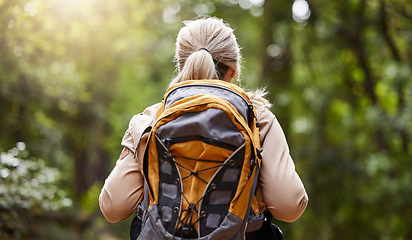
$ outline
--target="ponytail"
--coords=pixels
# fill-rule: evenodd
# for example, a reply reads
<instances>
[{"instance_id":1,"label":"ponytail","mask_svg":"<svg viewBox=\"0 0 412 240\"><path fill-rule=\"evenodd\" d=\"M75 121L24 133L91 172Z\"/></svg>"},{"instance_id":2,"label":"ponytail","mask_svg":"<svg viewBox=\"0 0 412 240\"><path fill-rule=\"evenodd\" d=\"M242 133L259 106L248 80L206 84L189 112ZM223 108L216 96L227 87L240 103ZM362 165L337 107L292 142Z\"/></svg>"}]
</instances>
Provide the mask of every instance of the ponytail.
<instances>
[{"instance_id":1,"label":"ponytail","mask_svg":"<svg viewBox=\"0 0 412 240\"><path fill-rule=\"evenodd\" d=\"M177 65L178 75L171 81L170 85L172 85L187 80L214 79L219 79L223 80L226 74L230 68L236 69L237 77L240 77L240 62L241 60L240 49L232 29L220 19L212 17L207 17L184 22L185 26L181 28L176 40L176 47L175 58Z\"/></svg>"},{"instance_id":2,"label":"ponytail","mask_svg":"<svg viewBox=\"0 0 412 240\"><path fill-rule=\"evenodd\" d=\"M215 64L211 55L206 48L200 48L198 51L194 52L186 59L183 67L176 78L171 81L170 86L177 83L187 80L213 79L218 79L218 75L216 71Z\"/></svg>"}]
</instances>

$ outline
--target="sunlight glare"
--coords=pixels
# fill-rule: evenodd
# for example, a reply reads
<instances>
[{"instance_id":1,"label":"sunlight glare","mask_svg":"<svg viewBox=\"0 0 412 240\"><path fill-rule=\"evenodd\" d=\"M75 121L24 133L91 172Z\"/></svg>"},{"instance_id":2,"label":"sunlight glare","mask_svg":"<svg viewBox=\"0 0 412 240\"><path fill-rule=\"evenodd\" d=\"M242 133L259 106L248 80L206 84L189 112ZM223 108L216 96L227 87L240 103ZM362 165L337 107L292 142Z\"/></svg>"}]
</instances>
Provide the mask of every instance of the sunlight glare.
<instances>
[{"instance_id":1,"label":"sunlight glare","mask_svg":"<svg viewBox=\"0 0 412 240\"><path fill-rule=\"evenodd\" d=\"M89 10L94 9L94 6L98 5L100 3L96 0L51 0L56 10L60 13L67 17L72 17L88 11Z\"/></svg>"},{"instance_id":2,"label":"sunlight glare","mask_svg":"<svg viewBox=\"0 0 412 240\"><path fill-rule=\"evenodd\" d=\"M269 46L268 45L267 52L272 58L278 58L282 56L283 52L281 47L276 44L273 44Z\"/></svg>"},{"instance_id":3,"label":"sunlight glare","mask_svg":"<svg viewBox=\"0 0 412 240\"><path fill-rule=\"evenodd\" d=\"M251 8L252 7L252 3L248 0L240 0L239 3L239 5L241 8L246 10Z\"/></svg>"},{"instance_id":4,"label":"sunlight glare","mask_svg":"<svg viewBox=\"0 0 412 240\"><path fill-rule=\"evenodd\" d=\"M32 17L36 15L37 11L35 4L36 6L36 4L32 2L29 2L25 4L23 10L24 8L24 10L27 15Z\"/></svg>"},{"instance_id":5,"label":"sunlight glare","mask_svg":"<svg viewBox=\"0 0 412 240\"><path fill-rule=\"evenodd\" d=\"M249 0L250 3L254 6L263 6L263 5L265 1L266 0Z\"/></svg>"},{"instance_id":6,"label":"sunlight glare","mask_svg":"<svg viewBox=\"0 0 412 240\"><path fill-rule=\"evenodd\" d=\"M305 0L295 0L292 6L292 16L295 21L301 23L309 19L311 13L310 10L308 2Z\"/></svg>"},{"instance_id":7,"label":"sunlight glare","mask_svg":"<svg viewBox=\"0 0 412 240\"><path fill-rule=\"evenodd\" d=\"M296 133L306 133L309 128L309 123L307 119L303 117L299 117L292 125L293 129Z\"/></svg>"},{"instance_id":8,"label":"sunlight glare","mask_svg":"<svg viewBox=\"0 0 412 240\"><path fill-rule=\"evenodd\" d=\"M178 18L177 19L177 14L180 12L181 8L180 4L177 2L167 7L163 10L162 15L163 22L167 24L171 24L176 22Z\"/></svg>"},{"instance_id":9,"label":"sunlight glare","mask_svg":"<svg viewBox=\"0 0 412 240\"><path fill-rule=\"evenodd\" d=\"M216 7L214 3L212 3L208 2L210 3L205 3L197 4L194 8L194 12L198 15L208 15L214 13L216 9Z\"/></svg>"}]
</instances>

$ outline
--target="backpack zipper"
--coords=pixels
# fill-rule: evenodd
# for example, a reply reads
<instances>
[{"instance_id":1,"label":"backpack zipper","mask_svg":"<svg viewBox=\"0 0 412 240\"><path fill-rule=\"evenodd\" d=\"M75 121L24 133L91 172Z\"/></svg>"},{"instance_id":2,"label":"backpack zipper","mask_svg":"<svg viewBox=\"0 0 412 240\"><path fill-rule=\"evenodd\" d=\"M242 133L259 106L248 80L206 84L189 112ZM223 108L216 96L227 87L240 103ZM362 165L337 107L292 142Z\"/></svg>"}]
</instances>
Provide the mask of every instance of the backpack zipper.
<instances>
[{"instance_id":1,"label":"backpack zipper","mask_svg":"<svg viewBox=\"0 0 412 240\"><path fill-rule=\"evenodd\" d=\"M170 94L182 88L196 86L204 86L209 87L222 89L230 92L233 93L242 99L244 103L246 103L248 111L247 117L248 117L247 121L250 128L252 123L253 118L257 118L256 117L253 110L253 105L248 101L239 93L229 88L217 85L211 84L199 84L193 83L195 84L190 84L179 86L173 89L164 97L165 101L166 101Z\"/></svg>"},{"instance_id":2,"label":"backpack zipper","mask_svg":"<svg viewBox=\"0 0 412 240\"><path fill-rule=\"evenodd\" d=\"M217 85L211 84L197 84L193 83L195 84L190 84L179 86L170 91L165 98L165 101L169 95L173 92L181 88L183 88L193 86L202 86L218 88L226 90L235 94L241 98L248 106L252 104L247 101L241 94L229 88Z\"/></svg>"}]
</instances>

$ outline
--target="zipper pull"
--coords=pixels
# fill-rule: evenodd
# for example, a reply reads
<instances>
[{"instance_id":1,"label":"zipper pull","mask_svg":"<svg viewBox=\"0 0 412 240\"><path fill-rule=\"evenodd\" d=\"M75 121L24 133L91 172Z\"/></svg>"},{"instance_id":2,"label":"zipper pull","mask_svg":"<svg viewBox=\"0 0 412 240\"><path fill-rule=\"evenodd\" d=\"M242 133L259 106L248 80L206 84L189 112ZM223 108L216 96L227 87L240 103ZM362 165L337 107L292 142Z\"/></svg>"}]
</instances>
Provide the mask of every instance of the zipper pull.
<instances>
[{"instance_id":1,"label":"zipper pull","mask_svg":"<svg viewBox=\"0 0 412 240\"><path fill-rule=\"evenodd\" d=\"M256 118L256 117L253 110L254 108L252 104L249 104L248 106L250 113L249 111L249 116L252 118Z\"/></svg>"},{"instance_id":2,"label":"zipper pull","mask_svg":"<svg viewBox=\"0 0 412 240\"><path fill-rule=\"evenodd\" d=\"M250 128L252 125L253 119L256 118L256 117L253 110L254 108L252 104L249 104L248 107L249 112L248 117L248 124Z\"/></svg>"},{"instance_id":3,"label":"zipper pull","mask_svg":"<svg viewBox=\"0 0 412 240\"><path fill-rule=\"evenodd\" d=\"M248 178L250 178L252 174L253 170L256 165L255 159L255 155L254 151L253 151L252 151L250 163L250 171L248 175ZM253 150L253 148L251 149Z\"/></svg>"},{"instance_id":4,"label":"zipper pull","mask_svg":"<svg viewBox=\"0 0 412 240\"><path fill-rule=\"evenodd\" d=\"M256 149L257 151L257 157L260 159L262 159L262 155L261 154L263 151L263 149Z\"/></svg>"},{"instance_id":5,"label":"zipper pull","mask_svg":"<svg viewBox=\"0 0 412 240\"><path fill-rule=\"evenodd\" d=\"M166 138L165 140L165 144L168 149L172 146L171 145L175 144L174 143L173 139L169 138Z\"/></svg>"}]
</instances>

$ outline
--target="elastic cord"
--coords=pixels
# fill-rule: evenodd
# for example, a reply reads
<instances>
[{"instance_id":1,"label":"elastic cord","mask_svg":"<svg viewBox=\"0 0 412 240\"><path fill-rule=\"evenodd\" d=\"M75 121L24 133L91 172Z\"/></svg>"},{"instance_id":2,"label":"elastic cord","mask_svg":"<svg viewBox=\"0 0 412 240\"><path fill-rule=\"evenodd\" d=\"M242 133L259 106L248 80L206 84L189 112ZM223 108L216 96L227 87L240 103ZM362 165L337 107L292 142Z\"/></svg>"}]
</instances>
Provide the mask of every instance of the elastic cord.
<instances>
[{"instance_id":1,"label":"elastic cord","mask_svg":"<svg viewBox=\"0 0 412 240\"><path fill-rule=\"evenodd\" d=\"M198 51L204 50L208 52L209 53L210 53L208 49L201 47L203 48L199 48Z\"/></svg>"}]
</instances>

